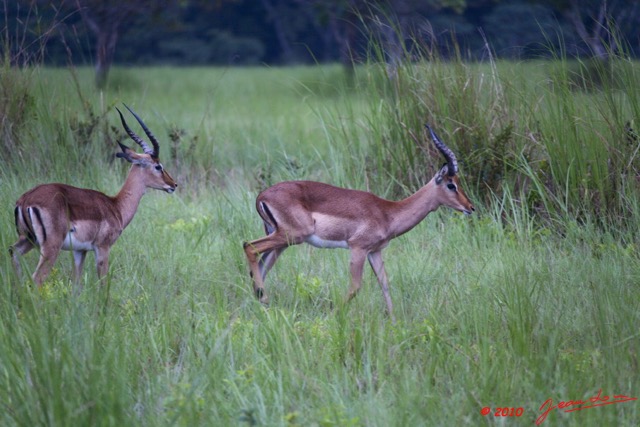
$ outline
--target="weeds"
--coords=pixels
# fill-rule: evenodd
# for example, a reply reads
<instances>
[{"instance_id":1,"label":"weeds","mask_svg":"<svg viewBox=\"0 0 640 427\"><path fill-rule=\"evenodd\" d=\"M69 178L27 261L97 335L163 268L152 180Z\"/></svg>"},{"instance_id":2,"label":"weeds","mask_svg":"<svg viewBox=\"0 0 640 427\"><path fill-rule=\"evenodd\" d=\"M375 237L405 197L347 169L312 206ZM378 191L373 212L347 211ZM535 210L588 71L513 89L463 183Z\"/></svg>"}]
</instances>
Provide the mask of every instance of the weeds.
<instances>
[{"instance_id":1,"label":"weeds","mask_svg":"<svg viewBox=\"0 0 640 427\"><path fill-rule=\"evenodd\" d=\"M35 97L32 92L32 82L34 78L34 71L17 69L10 66L8 58L4 58L0 67L0 136L2 139L2 150L6 156L10 156L20 150L24 136L23 132L30 122L34 117L35 101Z\"/></svg>"},{"instance_id":2,"label":"weeds","mask_svg":"<svg viewBox=\"0 0 640 427\"><path fill-rule=\"evenodd\" d=\"M535 80L535 69L545 69L545 63L504 64L500 63L470 64L457 57L444 64L432 52L417 61L396 66L393 87L384 84L368 86L370 101L368 131L379 148L373 161L384 174L371 175L378 187L391 176L404 184L416 188L431 177L438 160L422 130L424 122L431 122L460 158L462 175L469 190L487 206L507 191L511 194L536 190L522 206L548 226L546 219L558 211L580 218L592 217L603 225L619 222L629 225L623 188L638 188L636 179L622 172L636 160L638 146L625 123L636 120L640 98L637 90L639 76L636 64L619 55L605 62L559 60L551 65L550 85L542 74ZM379 81L386 73L385 68L372 64L366 70L375 76L367 80ZM404 189L396 187L393 194L404 194ZM590 91L577 93L576 88ZM574 64L580 72L573 71Z\"/></svg>"},{"instance_id":3,"label":"weeds","mask_svg":"<svg viewBox=\"0 0 640 427\"><path fill-rule=\"evenodd\" d=\"M33 184L62 178L71 183L87 180L106 190L117 187L125 170L89 153L102 151L106 138L121 138L115 131L99 131L113 121L110 106L125 101L144 114L150 129L164 129L172 143L169 163L180 163L185 178L173 198L148 196L139 208L144 211L115 247L108 288L100 287L93 269L87 269L83 291L75 294L60 277L70 277L71 260L62 253L58 275L41 290L16 280L7 256L0 270L0 367L0 424L5 425L359 425L474 425L489 421L479 413L483 407L524 407L523 423L534 423L543 401L588 398L602 388L604 393L637 396L640 308L637 228L638 208L635 93L574 93L567 85L549 84L546 64L470 64L436 62L399 65L397 87L382 86L380 70L372 64L358 69L356 88L327 89L337 69L239 69L227 74L215 69L146 69L145 82L103 96L82 92L94 116L87 114L75 90L91 86L92 70L77 68L77 85L59 70L42 69L26 75L35 113L20 131L22 147L29 155L18 168L2 157L0 202L6 207L0 242L6 248L15 238L11 208L16 198ZM348 254L343 251L323 251L301 246L288 249L270 275L271 307L261 307L253 298L241 242L263 231L253 204L259 188L282 179L303 178L369 189L381 195L405 194L429 179L442 161L421 132L427 120L459 155L464 184L477 199L478 215L462 218L444 209L431 215L410 234L394 240L384 254L399 322L391 324L385 316L375 278L368 272L361 293L348 305L341 304L348 287ZM568 425L637 425L638 408L631 402L573 413L553 412L547 422ZM302 98L299 85L271 82L317 81L322 95L314 97L312 84ZM80 150L73 120L87 125L84 144ZM36 266L36 254L24 258L25 276ZM166 115L180 125L168 126L157 118ZM91 117L103 117L93 129ZM213 98L208 89L220 87Z\"/></svg>"}]
</instances>

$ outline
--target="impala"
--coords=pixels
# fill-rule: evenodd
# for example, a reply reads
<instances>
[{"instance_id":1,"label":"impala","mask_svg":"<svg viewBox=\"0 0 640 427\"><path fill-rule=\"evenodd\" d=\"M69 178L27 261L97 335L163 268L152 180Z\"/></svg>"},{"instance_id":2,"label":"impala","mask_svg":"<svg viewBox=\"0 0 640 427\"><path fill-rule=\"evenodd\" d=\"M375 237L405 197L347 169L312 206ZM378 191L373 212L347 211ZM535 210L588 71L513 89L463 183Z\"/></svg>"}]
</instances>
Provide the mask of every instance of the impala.
<instances>
[{"instance_id":1,"label":"impala","mask_svg":"<svg viewBox=\"0 0 640 427\"><path fill-rule=\"evenodd\" d=\"M350 250L350 264L351 284L345 300L350 301L361 287L364 263L368 260L381 287L388 313L393 320L393 310L389 287L382 256L382 251L392 239L406 233L418 224L431 212L443 205L470 215L475 209L460 186L456 156L437 136L427 125L435 146L445 157L446 163L429 182L408 198L398 201L385 200L369 192L340 188L319 182L307 181L287 181L276 184L260 193L256 200L256 208L263 222L267 236L243 244L249 265L255 294L261 303L268 304L268 299L264 287L265 277L278 258L287 247L305 242L319 248L345 248Z\"/></svg>"},{"instance_id":2,"label":"impala","mask_svg":"<svg viewBox=\"0 0 640 427\"><path fill-rule=\"evenodd\" d=\"M24 255L36 246L40 247L40 258L32 278L39 287L47 277L61 250L73 251L74 267L74 283L79 284L87 251L94 251L98 276L103 279L108 271L109 250L133 218L138 208L139 203L147 188L158 189L172 194L178 185L165 170L159 160L159 143L137 114L125 105L139 123L151 142L152 148L130 129L121 112L117 109L125 132L144 150L141 154L118 142L121 151L115 155L133 164L123 185L117 196L111 197L95 190L79 188L59 183L41 184L23 194L18 200L14 209L16 227L19 237L10 250L16 272L20 277L21 271L18 255Z\"/></svg>"}]
</instances>

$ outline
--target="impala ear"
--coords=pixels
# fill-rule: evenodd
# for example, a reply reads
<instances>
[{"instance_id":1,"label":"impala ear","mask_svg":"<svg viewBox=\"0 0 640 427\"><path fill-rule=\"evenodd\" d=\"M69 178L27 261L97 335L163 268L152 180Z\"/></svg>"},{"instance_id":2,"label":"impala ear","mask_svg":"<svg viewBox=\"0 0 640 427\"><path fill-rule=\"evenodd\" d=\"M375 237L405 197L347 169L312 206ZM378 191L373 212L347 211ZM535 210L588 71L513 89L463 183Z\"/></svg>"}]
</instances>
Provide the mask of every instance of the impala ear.
<instances>
[{"instance_id":1,"label":"impala ear","mask_svg":"<svg viewBox=\"0 0 640 427\"><path fill-rule=\"evenodd\" d=\"M449 170L448 165L446 162L437 173L435 177L435 181L436 185L439 185L443 180L445 175L448 175Z\"/></svg>"},{"instance_id":2,"label":"impala ear","mask_svg":"<svg viewBox=\"0 0 640 427\"><path fill-rule=\"evenodd\" d=\"M134 151L134 150L119 142L118 143L122 151L117 153L116 152L116 157L125 159L127 161L133 164L141 165L147 163L147 159Z\"/></svg>"},{"instance_id":3,"label":"impala ear","mask_svg":"<svg viewBox=\"0 0 640 427\"><path fill-rule=\"evenodd\" d=\"M118 141L118 145L119 145L122 151L117 153L116 152L116 157L125 159L126 160L130 162L133 162L133 158L131 157L135 152L125 145Z\"/></svg>"}]
</instances>

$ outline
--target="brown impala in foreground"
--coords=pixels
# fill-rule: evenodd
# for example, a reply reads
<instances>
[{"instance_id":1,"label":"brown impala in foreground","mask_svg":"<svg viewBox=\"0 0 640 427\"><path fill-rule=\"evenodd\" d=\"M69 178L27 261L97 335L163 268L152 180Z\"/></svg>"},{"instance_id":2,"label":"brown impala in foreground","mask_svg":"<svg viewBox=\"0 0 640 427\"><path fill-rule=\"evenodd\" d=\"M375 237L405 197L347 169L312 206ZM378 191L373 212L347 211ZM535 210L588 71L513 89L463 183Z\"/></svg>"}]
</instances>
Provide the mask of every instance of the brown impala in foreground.
<instances>
[{"instance_id":1,"label":"brown impala in foreground","mask_svg":"<svg viewBox=\"0 0 640 427\"><path fill-rule=\"evenodd\" d=\"M319 182L307 181L290 181L278 183L259 194L256 201L256 208L263 221L267 236L244 244L244 249L249 263L256 297L263 303L269 303L264 287L264 279L283 251L289 246L305 242L320 248L344 248L350 250L351 285L347 295L347 301L354 297L361 286L364 263L367 258L381 287L389 314L393 320L392 305L382 255L382 251L392 239L408 232L439 206L444 205L469 215L475 209L459 184L457 161L453 153L427 125L436 148L443 154L447 162L428 183L411 196L401 201L391 201L380 198L368 192L340 188Z\"/></svg>"},{"instance_id":2,"label":"brown impala in foreground","mask_svg":"<svg viewBox=\"0 0 640 427\"><path fill-rule=\"evenodd\" d=\"M116 156L127 160L132 166L125 182L119 193L112 197L91 189L84 189L57 183L39 185L23 194L16 203L15 211L15 222L19 239L10 249L17 274L21 272L18 254L22 255L28 252L36 246L40 247L40 259L32 278L40 286L48 275L61 250L73 250L74 266L74 281L79 284L87 251L94 251L98 276L103 279L108 271L108 260L111 247L134 217L141 199L147 188L157 189L172 193L178 185L164 169L158 158L159 148L157 140L137 115L127 107L142 127L152 144L152 148L129 128L121 112L118 110L122 124L127 133L142 149L144 153L140 154L119 142L121 150Z\"/></svg>"}]
</instances>

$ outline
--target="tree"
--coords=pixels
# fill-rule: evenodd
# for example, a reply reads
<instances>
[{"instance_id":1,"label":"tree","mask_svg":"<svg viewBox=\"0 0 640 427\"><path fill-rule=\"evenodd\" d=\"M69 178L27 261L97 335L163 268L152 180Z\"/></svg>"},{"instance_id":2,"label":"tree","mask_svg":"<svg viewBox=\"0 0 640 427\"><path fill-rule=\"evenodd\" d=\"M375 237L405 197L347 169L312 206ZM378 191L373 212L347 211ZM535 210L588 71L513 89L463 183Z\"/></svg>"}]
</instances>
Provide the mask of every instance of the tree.
<instances>
[{"instance_id":1,"label":"tree","mask_svg":"<svg viewBox=\"0 0 640 427\"><path fill-rule=\"evenodd\" d=\"M544 54L543 45L545 50L549 50L548 44L553 42L553 37L562 32L551 8L541 4L534 4L523 2L501 2L482 18L482 26L486 33L489 43L499 56L517 58L523 58L529 56L534 52ZM514 27L513 22L519 22Z\"/></svg>"},{"instance_id":2,"label":"tree","mask_svg":"<svg viewBox=\"0 0 640 427\"><path fill-rule=\"evenodd\" d=\"M231 2L235 0L219 0L214 3L204 0L75 0L86 26L95 35L95 56L96 86L101 89L106 85L109 71L114 59L114 55L119 36L133 25L148 26L163 26L178 25L182 17L181 12L192 6L209 13L216 9L222 8L226 2Z\"/></svg>"},{"instance_id":3,"label":"tree","mask_svg":"<svg viewBox=\"0 0 640 427\"><path fill-rule=\"evenodd\" d=\"M570 22L578 35L587 46L593 56L602 59L606 59L610 53L618 48L619 35L615 33L626 24L638 25L640 6L640 0L546 0L533 2L550 4L564 15L566 19Z\"/></svg>"},{"instance_id":4,"label":"tree","mask_svg":"<svg viewBox=\"0 0 640 427\"><path fill-rule=\"evenodd\" d=\"M119 2L119 6L115 1L85 0L78 0L78 6L84 22L87 27L96 37L95 46L95 55L96 87L103 88L106 84L108 74L111 66L121 26L136 13L139 11L139 2ZM147 3L143 1L141 3Z\"/></svg>"},{"instance_id":5,"label":"tree","mask_svg":"<svg viewBox=\"0 0 640 427\"><path fill-rule=\"evenodd\" d=\"M389 64L392 72L402 59L405 52L405 40L416 33L415 28L419 27L429 16L444 8L452 9L459 13L466 8L467 0L296 0L306 8L315 28L324 34L325 45L330 38L338 45L340 61L348 72L352 74L359 50L357 44L359 39L377 40L386 60Z\"/></svg>"},{"instance_id":6,"label":"tree","mask_svg":"<svg viewBox=\"0 0 640 427\"><path fill-rule=\"evenodd\" d=\"M106 84L108 73L111 66L119 35L135 22L146 20L161 7L166 7L166 2L159 0L131 0L124 2L116 0L63 0L58 3L53 3L47 0L18 0L18 5L33 11L37 26L41 20L53 28L61 28L61 39L65 39L62 28L69 26L76 28L79 15L83 24L94 37L96 84L100 89ZM28 21L24 26L33 26ZM16 21L20 22L20 18L16 17Z\"/></svg>"},{"instance_id":7,"label":"tree","mask_svg":"<svg viewBox=\"0 0 640 427\"><path fill-rule=\"evenodd\" d=\"M41 9L55 9L62 25L66 20L73 22L75 16L80 15L86 29L93 35L95 70L95 83L98 88L104 88L107 82L109 72L114 60L114 56L119 38L130 29L136 27L146 27L152 25L160 27L179 20L181 16L180 11L192 4L207 8L210 3L206 0L130 0L126 1L114 0L63 0L58 4L53 4L47 0L17 0L26 5L40 4ZM216 5L220 7L226 0L219 0Z\"/></svg>"}]
</instances>

